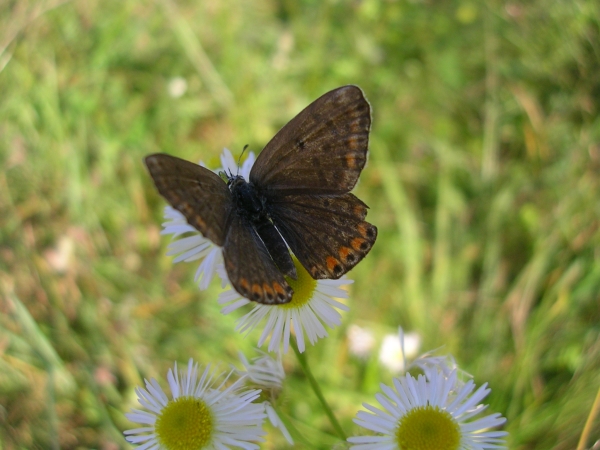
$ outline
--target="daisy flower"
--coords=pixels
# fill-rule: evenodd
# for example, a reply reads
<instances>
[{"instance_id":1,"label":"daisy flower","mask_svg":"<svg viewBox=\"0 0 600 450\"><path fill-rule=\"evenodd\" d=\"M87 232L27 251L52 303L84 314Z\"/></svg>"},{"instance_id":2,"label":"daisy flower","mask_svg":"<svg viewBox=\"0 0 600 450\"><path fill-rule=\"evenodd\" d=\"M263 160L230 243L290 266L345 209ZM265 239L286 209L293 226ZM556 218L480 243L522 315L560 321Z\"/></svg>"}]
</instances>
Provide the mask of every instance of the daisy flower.
<instances>
[{"instance_id":1,"label":"daisy flower","mask_svg":"<svg viewBox=\"0 0 600 450\"><path fill-rule=\"evenodd\" d=\"M190 359L187 370L178 370L177 363L168 373L168 381L173 399L168 398L155 379L145 381L146 389L140 387L136 389L139 402L148 411L135 409L125 415L129 420L147 425L143 427L125 431L127 441L139 445L138 449L167 450L189 450L242 448L247 450L260 448L255 442L261 442L265 433L261 427L266 416L263 404L252 403L260 396L261 390L241 390L242 378L225 388L226 379L221 381L218 387L214 387L217 378L210 375L210 367L206 368L199 377L199 366Z\"/></svg>"},{"instance_id":2,"label":"daisy flower","mask_svg":"<svg viewBox=\"0 0 600 450\"><path fill-rule=\"evenodd\" d=\"M291 301L287 304L273 305L258 304L243 297L232 288L225 291L219 296L218 303L228 305L220 311L226 315L252 302L252 310L237 320L236 330L247 333L253 330L264 320L265 324L258 345L262 346L270 336L268 351L277 351L282 343L284 353L288 352L290 336L293 328L299 352L304 352L306 347L305 335L313 346L318 339L328 336L324 324L331 328L341 325L341 315L338 310L348 311L348 307L334 298L348 298L348 293L340 287L354 282L344 277L337 280L314 280L294 256L293 258L298 276L296 280L286 277L287 281L294 291ZM219 270L220 276L226 281L227 276L224 270Z\"/></svg>"},{"instance_id":3,"label":"daisy flower","mask_svg":"<svg viewBox=\"0 0 600 450\"><path fill-rule=\"evenodd\" d=\"M404 372L407 368L406 358L412 358L418 354L421 339L419 333L413 332L405 334L400 326L398 334L389 334L384 336L379 353L379 361L392 372L397 373Z\"/></svg>"},{"instance_id":4,"label":"daisy flower","mask_svg":"<svg viewBox=\"0 0 600 450\"><path fill-rule=\"evenodd\" d=\"M282 363L281 354L275 359L265 352L260 352L261 356L254 358L251 363L242 352L239 352L239 357L245 369L237 372L241 375L246 375L251 382L261 388L267 389L278 393L282 388L282 384L285 377L285 372Z\"/></svg>"},{"instance_id":5,"label":"daisy flower","mask_svg":"<svg viewBox=\"0 0 600 450\"><path fill-rule=\"evenodd\" d=\"M164 210L164 216L166 220L162 225L163 229L160 234L167 235L172 235L173 239L179 238L168 245L167 256L175 256L173 263L183 261L188 262L201 261L194 277L201 290L205 290L213 278L217 268L223 264L222 249L204 236L187 222L186 218L178 211L170 206L166 206ZM249 152L247 158L239 169L237 163L229 150L225 148L220 156L221 166L215 172L239 173L248 181L251 169L256 159L253 152ZM185 234L185 237L180 237Z\"/></svg>"},{"instance_id":6,"label":"daisy flower","mask_svg":"<svg viewBox=\"0 0 600 450\"><path fill-rule=\"evenodd\" d=\"M282 384L285 377L285 372L282 364L281 353L279 353L276 360L266 353L262 352L262 355L252 360L252 362L248 361L244 354L240 352L239 357L245 369L237 372L241 375L246 375L249 382L263 389L263 393L270 390L272 400L278 396L282 388ZM278 415L271 402L267 400L262 403L268 418L273 427L279 429L290 445L295 444L285 425Z\"/></svg>"},{"instance_id":7,"label":"daisy flower","mask_svg":"<svg viewBox=\"0 0 600 450\"><path fill-rule=\"evenodd\" d=\"M393 388L382 384L383 394L377 394L376 398L382 406L383 410L368 404L362 404L369 412L359 411L354 423L379 434L374 435L352 437L347 440L353 444L351 448L357 450L399 450L409 449L428 450L477 450L505 448L503 439L507 432L484 430L503 424L506 420L496 413L470 421L488 407L478 403L490 393L486 383L474 392L475 385L472 380L464 384L457 382L456 370L452 370L447 377L442 370L430 371L429 376L419 375L416 379L409 374L393 380Z\"/></svg>"},{"instance_id":8,"label":"daisy flower","mask_svg":"<svg viewBox=\"0 0 600 450\"><path fill-rule=\"evenodd\" d=\"M355 324L348 326L347 335L348 346L350 353L362 359L367 359L370 355L375 345L376 341L375 337L372 332L372 331L367 328L363 328Z\"/></svg>"}]
</instances>

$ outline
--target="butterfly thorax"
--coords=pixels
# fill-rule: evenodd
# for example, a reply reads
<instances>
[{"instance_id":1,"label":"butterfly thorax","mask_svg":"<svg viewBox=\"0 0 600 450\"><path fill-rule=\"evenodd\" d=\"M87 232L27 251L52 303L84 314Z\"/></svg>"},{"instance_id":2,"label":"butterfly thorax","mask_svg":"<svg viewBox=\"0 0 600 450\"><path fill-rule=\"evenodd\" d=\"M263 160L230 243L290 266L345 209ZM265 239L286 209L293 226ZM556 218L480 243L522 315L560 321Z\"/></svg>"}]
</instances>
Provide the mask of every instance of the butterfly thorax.
<instances>
[{"instance_id":1,"label":"butterfly thorax","mask_svg":"<svg viewBox=\"0 0 600 450\"><path fill-rule=\"evenodd\" d=\"M253 223L260 221L267 216L267 211L265 207L264 202L253 184L248 182L240 175L229 177L228 184L238 212Z\"/></svg>"}]
</instances>

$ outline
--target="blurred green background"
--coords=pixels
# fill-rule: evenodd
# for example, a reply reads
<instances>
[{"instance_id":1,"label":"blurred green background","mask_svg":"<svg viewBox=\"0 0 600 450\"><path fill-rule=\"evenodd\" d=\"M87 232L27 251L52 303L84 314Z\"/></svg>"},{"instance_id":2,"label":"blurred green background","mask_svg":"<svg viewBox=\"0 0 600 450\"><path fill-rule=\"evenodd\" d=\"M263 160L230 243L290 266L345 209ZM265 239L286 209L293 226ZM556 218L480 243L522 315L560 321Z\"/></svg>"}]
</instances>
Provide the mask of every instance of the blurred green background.
<instances>
[{"instance_id":1,"label":"blurred green background","mask_svg":"<svg viewBox=\"0 0 600 450\"><path fill-rule=\"evenodd\" d=\"M306 353L314 371L348 434L362 432L351 421L362 402L373 403L379 382L390 383L393 374L379 364L376 350L365 360L351 355L346 332L351 323L371 330L377 340L401 326L422 336L422 351L440 347L480 384L488 382L493 391L486 402L507 418L508 446L514 449L575 449L600 384L600 4L595 0L568 1L369 0L193 1L3 1L0 7L0 447L5 449L90 448L111 449L128 447L120 432L133 426L122 414L137 405L133 390L144 378L157 377L165 387L165 373L174 361L220 362L224 369L236 363L239 349L252 358L259 332L244 337L233 331L236 315L222 316L216 303L220 283L201 293L193 281L196 264L173 264L164 251L170 239L159 236L165 202L156 193L141 158L156 151L218 166L219 151L226 146L237 156L246 143L256 152L296 113L327 90L346 84L360 85L373 107L369 163L355 192L371 207L368 219L380 228L374 251L349 275L355 280L342 325ZM283 360L289 375L278 408L317 448L331 448L337 441L291 353ZM287 448L277 431L269 433L266 449ZM588 449L600 436L598 417L585 444Z\"/></svg>"}]
</instances>

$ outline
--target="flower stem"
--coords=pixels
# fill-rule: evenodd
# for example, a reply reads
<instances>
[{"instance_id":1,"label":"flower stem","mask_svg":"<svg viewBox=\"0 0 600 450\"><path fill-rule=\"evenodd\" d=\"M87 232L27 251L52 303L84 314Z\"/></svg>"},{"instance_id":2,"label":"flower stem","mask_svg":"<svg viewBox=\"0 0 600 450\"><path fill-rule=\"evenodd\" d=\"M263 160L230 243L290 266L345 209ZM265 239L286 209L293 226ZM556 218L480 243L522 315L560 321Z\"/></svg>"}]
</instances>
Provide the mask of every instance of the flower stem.
<instances>
[{"instance_id":1,"label":"flower stem","mask_svg":"<svg viewBox=\"0 0 600 450\"><path fill-rule=\"evenodd\" d=\"M345 442L347 438L346 435L336 418L331 408L325 399L318 383L312 374L305 355L298 350L296 342L291 340L291 345L302 368L305 375L315 394L319 400L337 435Z\"/></svg>"},{"instance_id":2,"label":"flower stem","mask_svg":"<svg viewBox=\"0 0 600 450\"><path fill-rule=\"evenodd\" d=\"M593 424L596 417L600 412L600 387L596 395L596 397L589 415L587 419L578 444L577 450L582 450L586 447L586 443L589 439L592 429Z\"/></svg>"}]
</instances>

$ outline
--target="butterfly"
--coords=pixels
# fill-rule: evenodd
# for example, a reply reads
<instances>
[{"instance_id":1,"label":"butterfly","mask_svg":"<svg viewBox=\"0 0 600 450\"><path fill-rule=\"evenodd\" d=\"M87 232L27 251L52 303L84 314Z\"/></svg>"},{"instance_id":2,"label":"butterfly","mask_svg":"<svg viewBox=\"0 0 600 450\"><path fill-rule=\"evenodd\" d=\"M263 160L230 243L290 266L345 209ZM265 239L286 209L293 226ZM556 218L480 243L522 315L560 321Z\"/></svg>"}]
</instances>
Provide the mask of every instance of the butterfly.
<instances>
[{"instance_id":1,"label":"butterfly","mask_svg":"<svg viewBox=\"0 0 600 450\"><path fill-rule=\"evenodd\" d=\"M145 164L160 194L208 239L222 248L224 264L229 280L237 292L248 299L265 304L282 304L291 301L293 291L284 277L298 278L290 250L314 279L338 279L362 260L371 249L377 237L377 227L365 221L368 206L351 193L366 163L371 122L370 106L359 87L350 85L329 91L309 105L279 131L259 154L246 181L241 175L225 174L227 181L205 167L165 154L153 154L145 157Z\"/></svg>"}]
</instances>

